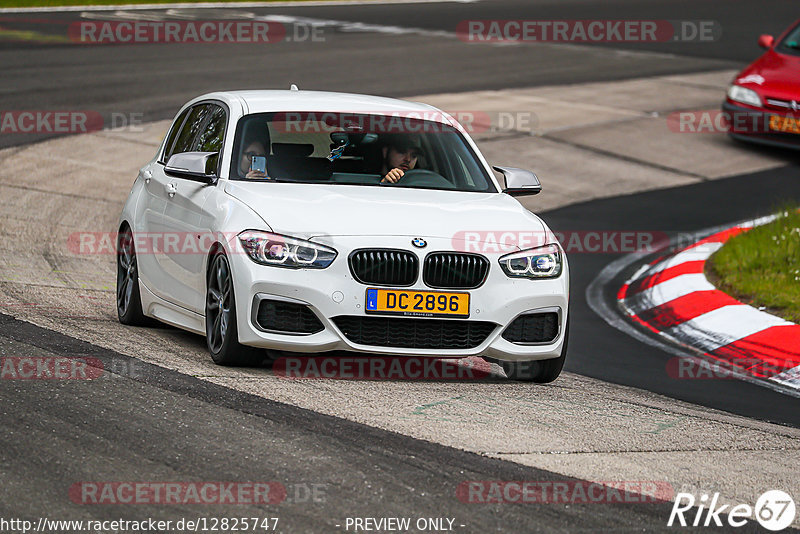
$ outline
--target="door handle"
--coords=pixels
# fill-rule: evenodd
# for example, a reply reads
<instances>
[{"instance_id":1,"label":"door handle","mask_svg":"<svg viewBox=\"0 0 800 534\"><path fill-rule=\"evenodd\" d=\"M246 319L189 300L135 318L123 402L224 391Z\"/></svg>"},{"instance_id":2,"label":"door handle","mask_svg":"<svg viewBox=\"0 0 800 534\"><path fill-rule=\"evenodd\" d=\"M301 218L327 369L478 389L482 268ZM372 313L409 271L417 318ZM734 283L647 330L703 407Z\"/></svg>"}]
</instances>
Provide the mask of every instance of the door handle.
<instances>
[{"instance_id":1,"label":"door handle","mask_svg":"<svg viewBox=\"0 0 800 534\"><path fill-rule=\"evenodd\" d=\"M165 188L167 193L168 193L169 197L174 197L177 192L177 184L174 182L170 182L166 184Z\"/></svg>"}]
</instances>

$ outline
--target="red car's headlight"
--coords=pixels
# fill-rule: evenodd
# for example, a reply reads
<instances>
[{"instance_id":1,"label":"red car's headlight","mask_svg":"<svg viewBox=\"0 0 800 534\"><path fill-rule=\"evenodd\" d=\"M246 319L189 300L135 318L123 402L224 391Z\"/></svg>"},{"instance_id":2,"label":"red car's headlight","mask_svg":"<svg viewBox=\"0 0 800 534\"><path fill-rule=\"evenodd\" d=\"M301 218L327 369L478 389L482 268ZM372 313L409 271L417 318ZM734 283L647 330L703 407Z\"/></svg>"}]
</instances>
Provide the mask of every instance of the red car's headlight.
<instances>
[{"instance_id":1,"label":"red car's headlight","mask_svg":"<svg viewBox=\"0 0 800 534\"><path fill-rule=\"evenodd\" d=\"M727 95L730 100L758 107L762 107L762 101L758 94L753 90L734 84L729 87Z\"/></svg>"}]
</instances>

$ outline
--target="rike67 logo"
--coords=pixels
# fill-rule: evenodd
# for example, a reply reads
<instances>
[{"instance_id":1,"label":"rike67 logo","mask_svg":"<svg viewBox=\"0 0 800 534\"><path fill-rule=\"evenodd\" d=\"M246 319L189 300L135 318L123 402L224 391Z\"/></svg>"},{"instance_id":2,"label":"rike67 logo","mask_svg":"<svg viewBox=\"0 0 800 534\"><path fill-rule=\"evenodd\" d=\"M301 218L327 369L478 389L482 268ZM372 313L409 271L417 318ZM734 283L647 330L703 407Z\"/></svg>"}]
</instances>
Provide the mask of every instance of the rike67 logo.
<instances>
[{"instance_id":1,"label":"rike67 logo","mask_svg":"<svg viewBox=\"0 0 800 534\"><path fill-rule=\"evenodd\" d=\"M771 490L762 494L757 500L754 507L748 504L740 504L732 505L719 503L720 493L715 493L711 496L704 494L697 500L692 493L677 493L668 521L666 526L723 527L725 522L731 527L741 527L747 524L750 520L754 519L764 528L771 531L780 531L790 526L794 521L796 514L795 502L789 494L780 490Z\"/></svg>"}]
</instances>

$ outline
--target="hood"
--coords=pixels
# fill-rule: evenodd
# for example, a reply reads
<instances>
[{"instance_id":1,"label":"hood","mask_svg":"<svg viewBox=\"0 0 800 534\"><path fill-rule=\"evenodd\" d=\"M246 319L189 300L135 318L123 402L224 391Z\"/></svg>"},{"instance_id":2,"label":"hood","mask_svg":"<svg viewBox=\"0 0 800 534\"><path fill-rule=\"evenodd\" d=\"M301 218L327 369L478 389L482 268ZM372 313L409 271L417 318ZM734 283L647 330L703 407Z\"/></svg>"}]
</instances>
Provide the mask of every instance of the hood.
<instances>
[{"instance_id":1,"label":"hood","mask_svg":"<svg viewBox=\"0 0 800 534\"><path fill-rule=\"evenodd\" d=\"M225 191L257 212L269 225L273 232L309 239L316 236L394 236L455 238L470 231L469 239L483 241L475 233L493 236L505 232L544 233L546 228L542 221L513 198L505 194L478 193L370 186L242 182L232 181L226 184Z\"/></svg>"},{"instance_id":2,"label":"hood","mask_svg":"<svg viewBox=\"0 0 800 534\"><path fill-rule=\"evenodd\" d=\"M777 53L773 50L769 50L742 72L734 79L735 83L754 90L763 97L770 97L788 100L800 100L800 56L795 56Z\"/></svg>"}]
</instances>

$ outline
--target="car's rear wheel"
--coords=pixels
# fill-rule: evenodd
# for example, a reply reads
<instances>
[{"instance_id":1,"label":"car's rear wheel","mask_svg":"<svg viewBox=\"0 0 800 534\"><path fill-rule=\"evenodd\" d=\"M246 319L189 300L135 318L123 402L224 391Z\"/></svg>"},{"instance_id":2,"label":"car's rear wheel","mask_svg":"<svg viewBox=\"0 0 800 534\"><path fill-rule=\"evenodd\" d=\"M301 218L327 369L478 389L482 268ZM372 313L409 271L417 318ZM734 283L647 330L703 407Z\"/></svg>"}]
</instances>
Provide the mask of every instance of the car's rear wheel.
<instances>
[{"instance_id":1,"label":"car's rear wheel","mask_svg":"<svg viewBox=\"0 0 800 534\"><path fill-rule=\"evenodd\" d=\"M205 308L206 316L206 336L208 348L215 363L226 366L255 366L260 364L266 356L263 352L252 347L244 346L239 343L236 317L236 306L230 265L225 254L220 250L213 257L208 271L206 304Z\"/></svg>"},{"instance_id":2,"label":"car's rear wheel","mask_svg":"<svg viewBox=\"0 0 800 534\"><path fill-rule=\"evenodd\" d=\"M138 267L131 229L126 228L117 235L117 268L116 297L118 317L120 323L131 326L145 326L153 322L143 314L138 277Z\"/></svg>"},{"instance_id":3,"label":"car's rear wheel","mask_svg":"<svg viewBox=\"0 0 800 534\"><path fill-rule=\"evenodd\" d=\"M534 361L521 361L517 362L503 361L500 362L506 375L510 379L520 381L528 381L538 383L549 383L554 381L560 374L563 368L566 358L568 346L570 322L567 316L566 328L564 334L564 339L561 354L558 358Z\"/></svg>"}]
</instances>

